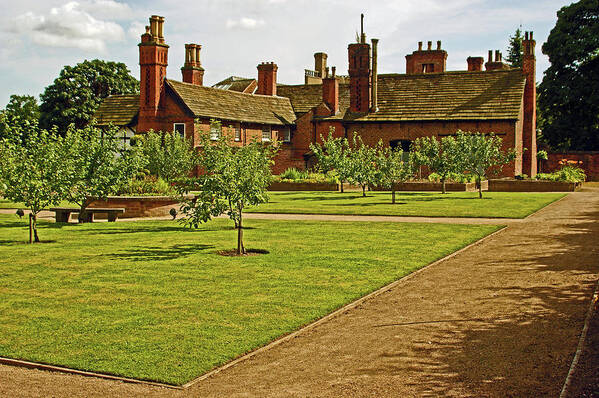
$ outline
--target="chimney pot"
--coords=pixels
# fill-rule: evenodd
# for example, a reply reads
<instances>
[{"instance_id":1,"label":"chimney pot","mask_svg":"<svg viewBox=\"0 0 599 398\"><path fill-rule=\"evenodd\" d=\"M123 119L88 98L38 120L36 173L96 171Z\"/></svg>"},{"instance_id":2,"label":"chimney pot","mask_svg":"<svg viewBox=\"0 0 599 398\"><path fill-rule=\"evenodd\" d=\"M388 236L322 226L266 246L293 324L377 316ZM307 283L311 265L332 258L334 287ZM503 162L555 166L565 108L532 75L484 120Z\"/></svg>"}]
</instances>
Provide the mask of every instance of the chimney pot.
<instances>
[{"instance_id":1,"label":"chimney pot","mask_svg":"<svg viewBox=\"0 0 599 398\"><path fill-rule=\"evenodd\" d=\"M437 41L437 50L441 50L441 41L439 41L441 40Z\"/></svg>"},{"instance_id":2,"label":"chimney pot","mask_svg":"<svg viewBox=\"0 0 599 398\"><path fill-rule=\"evenodd\" d=\"M418 51L422 51L422 47L423 43L424 42L420 41L418 43Z\"/></svg>"},{"instance_id":3,"label":"chimney pot","mask_svg":"<svg viewBox=\"0 0 599 398\"><path fill-rule=\"evenodd\" d=\"M427 44L427 50L430 51L431 51L432 47L432 41L428 41Z\"/></svg>"},{"instance_id":4,"label":"chimney pot","mask_svg":"<svg viewBox=\"0 0 599 398\"><path fill-rule=\"evenodd\" d=\"M334 78L336 75L336 68L334 65L332 68L332 77Z\"/></svg>"},{"instance_id":5,"label":"chimney pot","mask_svg":"<svg viewBox=\"0 0 599 398\"><path fill-rule=\"evenodd\" d=\"M488 62L492 62L493 61L492 58L492 50L489 50L488 53Z\"/></svg>"},{"instance_id":6,"label":"chimney pot","mask_svg":"<svg viewBox=\"0 0 599 398\"><path fill-rule=\"evenodd\" d=\"M495 62L499 62L499 50L495 50Z\"/></svg>"}]
</instances>

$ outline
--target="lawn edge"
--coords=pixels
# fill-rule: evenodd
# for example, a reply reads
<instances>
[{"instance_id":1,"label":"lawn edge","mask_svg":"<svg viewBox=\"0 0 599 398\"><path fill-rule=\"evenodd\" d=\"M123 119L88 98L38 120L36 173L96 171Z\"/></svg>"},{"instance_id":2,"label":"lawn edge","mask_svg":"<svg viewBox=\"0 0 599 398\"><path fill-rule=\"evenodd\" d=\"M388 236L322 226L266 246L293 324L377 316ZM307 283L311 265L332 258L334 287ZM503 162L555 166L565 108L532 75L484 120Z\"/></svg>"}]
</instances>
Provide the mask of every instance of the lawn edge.
<instances>
[{"instance_id":1,"label":"lawn edge","mask_svg":"<svg viewBox=\"0 0 599 398\"><path fill-rule=\"evenodd\" d=\"M560 198L555 200L540 208L534 212L523 218L521 219L523 220L527 219L533 216L547 208L563 200L568 197L569 197L570 193L563 193L563 196Z\"/></svg>"},{"instance_id":2,"label":"lawn edge","mask_svg":"<svg viewBox=\"0 0 599 398\"><path fill-rule=\"evenodd\" d=\"M434 266L456 256L464 251L485 241L509 228L500 224L501 228L461 248L398 279L374 291L351 302L326 315L287 334L281 336L264 346L255 349L240 356L182 385L182 389L186 389L194 385L258 354L271 349L296 337L336 317L357 307L365 302L391 290L400 284Z\"/></svg>"},{"instance_id":3,"label":"lawn edge","mask_svg":"<svg viewBox=\"0 0 599 398\"><path fill-rule=\"evenodd\" d=\"M365 302L393 289L398 285L428 269L433 266L452 258L466 250L481 243L506 230L509 226L498 224L499 229L469 244L390 283L341 307L330 313L287 334L282 335L266 345L254 349L220 366L213 369L182 385L177 385L126 377L103 373L87 371L66 367L4 357L0 357L0 364L11 366L77 375L87 377L92 377L134 384L139 384L179 390L184 390L194 385L258 354L268 350L296 337L336 317L357 307Z\"/></svg>"}]
</instances>

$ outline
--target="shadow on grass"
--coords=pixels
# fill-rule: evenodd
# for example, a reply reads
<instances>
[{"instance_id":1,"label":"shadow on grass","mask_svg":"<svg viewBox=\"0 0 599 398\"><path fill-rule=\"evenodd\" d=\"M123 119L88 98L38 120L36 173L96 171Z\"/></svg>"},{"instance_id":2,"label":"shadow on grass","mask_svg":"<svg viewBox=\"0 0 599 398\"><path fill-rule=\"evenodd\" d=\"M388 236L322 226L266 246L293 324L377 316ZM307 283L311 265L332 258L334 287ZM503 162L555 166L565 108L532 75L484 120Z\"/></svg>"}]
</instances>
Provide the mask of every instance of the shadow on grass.
<instances>
[{"instance_id":1,"label":"shadow on grass","mask_svg":"<svg viewBox=\"0 0 599 398\"><path fill-rule=\"evenodd\" d=\"M161 247L149 247L133 249L123 252L113 253L102 255L114 259L126 259L135 261L162 260L170 260L194 254L198 252L214 248L214 245L196 244L183 244L179 245L175 245L167 248Z\"/></svg>"}]
</instances>

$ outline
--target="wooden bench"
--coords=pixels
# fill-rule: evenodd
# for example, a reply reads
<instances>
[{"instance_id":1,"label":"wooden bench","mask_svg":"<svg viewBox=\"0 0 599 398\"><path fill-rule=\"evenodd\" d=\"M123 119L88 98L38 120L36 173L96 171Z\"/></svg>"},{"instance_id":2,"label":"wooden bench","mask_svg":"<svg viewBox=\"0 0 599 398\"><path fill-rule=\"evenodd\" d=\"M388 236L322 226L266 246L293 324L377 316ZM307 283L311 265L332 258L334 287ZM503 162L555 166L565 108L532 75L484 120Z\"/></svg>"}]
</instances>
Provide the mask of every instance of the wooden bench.
<instances>
[{"instance_id":1,"label":"wooden bench","mask_svg":"<svg viewBox=\"0 0 599 398\"><path fill-rule=\"evenodd\" d=\"M84 213L83 222L93 222L94 214L97 213L103 213L107 214L107 218L109 222L115 222L117 219L119 214L125 213L125 208L86 208ZM70 213L79 213L81 208L55 207L49 210L55 212L55 218L57 223L68 223L70 218Z\"/></svg>"}]
</instances>

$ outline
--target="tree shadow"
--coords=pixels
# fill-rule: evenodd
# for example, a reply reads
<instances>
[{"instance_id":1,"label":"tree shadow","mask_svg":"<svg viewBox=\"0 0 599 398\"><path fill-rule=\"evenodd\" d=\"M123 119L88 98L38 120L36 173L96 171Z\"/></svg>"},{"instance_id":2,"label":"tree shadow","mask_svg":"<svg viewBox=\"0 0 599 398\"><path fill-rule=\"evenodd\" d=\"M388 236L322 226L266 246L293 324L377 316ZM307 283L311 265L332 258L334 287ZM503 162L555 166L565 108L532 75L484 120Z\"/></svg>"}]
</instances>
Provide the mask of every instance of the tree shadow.
<instances>
[{"instance_id":1,"label":"tree shadow","mask_svg":"<svg viewBox=\"0 0 599 398\"><path fill-rule=\"evenodd\" d=\"M179 244L167 248L161 247L149 247L133 249L121 252L105 254L103 256L115 259L125 259L135 261L151 261L170 260L194 254L206 250L214 248L214 245L196 244Z\"/></svg>"}]
</instances>

